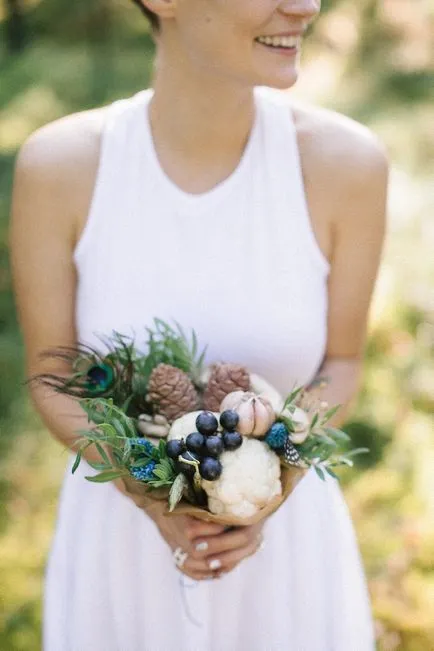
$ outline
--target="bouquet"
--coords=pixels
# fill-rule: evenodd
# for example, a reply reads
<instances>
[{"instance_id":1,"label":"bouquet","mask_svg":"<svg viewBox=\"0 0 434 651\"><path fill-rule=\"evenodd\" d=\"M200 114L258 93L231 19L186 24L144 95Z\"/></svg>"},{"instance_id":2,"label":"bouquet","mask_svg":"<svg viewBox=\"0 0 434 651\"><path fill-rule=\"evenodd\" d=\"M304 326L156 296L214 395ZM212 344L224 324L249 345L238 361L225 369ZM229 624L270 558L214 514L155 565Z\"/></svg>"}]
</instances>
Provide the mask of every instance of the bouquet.
<instances>
[{"instance_id":1,"label":"bouquet","mask_svg":"<svg viewBox=\"0 0 434 651\"><path fill-rule=\"evenodd\" d=\"M67 375L43 374L32 379L78 399L93 426L80 433L79 446L72 472L76 471L87 448L94 445L100 457L99 463L88 462L97 473L85 478L93 482L105 482L124 477L130 477L141 483L152 498L167 500L167 513L182 513L231 526L253 524L273 512L280 506L311 467L323 481L326 473L337 479L334 467L353 464L352 458L367 449L348 450L348 435L328 423L340 406L330 408L319 396L325 382L320 379L308 388L296 386L285 398L262 377L235 363L223 362L204 367L206 349L200 352L195 331L189 337L178 323L173 326L155 318L153 328L148 328L146 355L137 350L132 339L116 332L108 339L102 339L105 352L80 344L76 347L63 347L47 351L45 356L68 362L71 372Z\"/></svg>"}]
</instances>

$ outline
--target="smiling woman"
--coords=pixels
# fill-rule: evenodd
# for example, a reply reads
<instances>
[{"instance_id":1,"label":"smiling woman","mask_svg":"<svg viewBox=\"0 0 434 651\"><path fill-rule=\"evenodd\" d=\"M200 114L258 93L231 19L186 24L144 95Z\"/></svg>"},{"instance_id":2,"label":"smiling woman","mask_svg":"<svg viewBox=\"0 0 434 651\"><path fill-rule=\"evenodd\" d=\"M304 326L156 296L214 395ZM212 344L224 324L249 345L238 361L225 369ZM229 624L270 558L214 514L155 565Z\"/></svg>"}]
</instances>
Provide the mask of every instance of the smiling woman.
<instances>
[{"instance_id":1,"label":"smiling woman","mask_svg":"<svg viewBox=\"0 0 434 651\"><path fill-rule=\"evenodd\" d=\"M48 367L39 354L47 348L98 343L98 335L143 330L155 316L193 326L201 340L211 342L206 361L233 360L262 375L284 393L296 383L309 386L319 372L330 377L324 399L344 406L337 421L342 421L356 391L364 343L367 313L381 253L388 167L382 150L369 131L344 117L312 107L296 107L284 90L297 81L303 36L320 9L315 0L144 0L137 2L154 22L157 57L152 87L101 109L68 116L39 130L24 144L16 168L11 239L16 292L30 375L64 370ZM337 482L329 476L325 485L310 471L279 511L257 525L230 530L185 516L168 517L130 482L97 486L83 480L92 469L80 467L77 477L66 476L47 575L44 651L200 651L374 651L373 630L365 579L350 517ZM78 430L87 426L87 418L67 396L52 396L41 386L33 387L34 402L54 436L73 450Z\"/></svg>"}]
</instances>

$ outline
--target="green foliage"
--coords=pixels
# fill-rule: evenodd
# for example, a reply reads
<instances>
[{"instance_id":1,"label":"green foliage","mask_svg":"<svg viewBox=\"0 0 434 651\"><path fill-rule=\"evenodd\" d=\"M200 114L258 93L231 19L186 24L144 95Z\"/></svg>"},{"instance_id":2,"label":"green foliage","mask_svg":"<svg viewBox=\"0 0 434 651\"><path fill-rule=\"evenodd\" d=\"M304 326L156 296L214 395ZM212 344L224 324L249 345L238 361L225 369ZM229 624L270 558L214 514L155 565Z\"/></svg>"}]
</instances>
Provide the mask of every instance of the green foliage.
<instances>
[{"instance_id":1,"label":"green foliage","mask_svg":"<svg viewBox=\"0 0 434 651\"><path fill-rule=\"evenodd\" d=\"M184 495L184 491L188 488L188 481L183 473L179 473L172 484L169 496L169 511L172 512L180 501Z\"/></svg>"},{"instance_id":2,"label":"green foliage","mask_svg":"<svg viewBox=\"0 0 434 651\"><path fill-rule=\"evenodd\" d=\"M99 398L90 398L79 401L90 420L96 426L91 429L81 431L80 445L72 469L73 474L78 469L83 457L83 452L93 445L101 458L101 462L87 462L99 473L85 478L92 482L102 483L111 481L120 477L126 477L130 475L132 470L148 465L151 460L156 462L152 476L144 480L147 486L153 489L172 486L177 476L174 463L167 455L165 441L161 440L158 446L140 444L134 420L127 415L109 399Z\"/></svg>"},{"instance_id":3,"label":"green foliage","mask_svg":"<svg viewBox=\"0 0 434 651\"><path fill-rule=\"evenodd\" d=\"M165 450L160 452L160 458L153 472L156 479L151 479L146 482L150 487L154 488L171 487L176 480L177 475L175 469L174 462L166 456Z\"/></svg>"},{"instance_id":4,"label":"green foliage","mask_svg":"<svg viewBox=\"0 0 434 651\"><path fill-rule=\"evenodd\" d=\"M342 466L352 467L354 465L353 458L359 455L369 453L369 449L360 447L349 450L351 438L345 431L327 425L340 409L340 405L336 405L324 412L318 410L312 412L307 437L303 443L294 443L294 446L300 457L296 463L304 463L306 468L312 466L320 478L324 480L326 472L333 477L338 478L331 468ZM279 414L278 420L284 424L289 434L294 433L296 429L292 416L297 406L297 402L303 387L301 387L292 392L285 400L283 410L289 411L290 415ZM282 463L291 467L291 461L282 453Z\"/></svg>"},{"instance_id":5,"label":"green foliage","mask_svg":"<svg viewBox=\"0 0 434 651\"><path fill-rule=\"evenodd\" d=\"M143 377L146 382L152 371L158 364L163 363L171 365L182 370L190 375L195 383L199 383L199 379L206 351L206 348L199 353L197 336L194 330L192 330L191 341L181 326L175 322L175 328L169 324L158 318L154 318L154 328L147 328L148 338L146 346L147 348L147 357L139 365L139 375Z\"/></svg>"}]
</instances>

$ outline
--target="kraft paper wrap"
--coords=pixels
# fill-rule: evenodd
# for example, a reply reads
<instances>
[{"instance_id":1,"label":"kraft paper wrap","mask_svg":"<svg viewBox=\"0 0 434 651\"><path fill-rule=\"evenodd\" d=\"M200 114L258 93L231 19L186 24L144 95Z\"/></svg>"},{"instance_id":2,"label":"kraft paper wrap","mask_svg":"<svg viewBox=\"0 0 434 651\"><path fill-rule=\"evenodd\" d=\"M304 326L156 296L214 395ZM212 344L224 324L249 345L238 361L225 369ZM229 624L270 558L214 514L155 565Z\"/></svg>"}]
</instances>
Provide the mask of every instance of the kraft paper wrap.
<instances>
[{"instance_id":1,"label":"kraft paper wrap","mask_svg":"<svg viewBox=\"0 0 434 651\"><path fill-rule=\"evenodd\" d=\"M189 503L182 500L171 514L167 508L166 514L170 516L185 515L191 516L207 522L212 522L228 526L249 526L259 522L273 513L279 508L293 491L306 473L308 469L282 467L281 477L282 489L282 494L274 498L263 508L254 515L248 518L242 518L231 515L219 515L213 514L203 508L189 504ZM163 499L163 494L160 498Z\"/></svg>"}]
</instances>

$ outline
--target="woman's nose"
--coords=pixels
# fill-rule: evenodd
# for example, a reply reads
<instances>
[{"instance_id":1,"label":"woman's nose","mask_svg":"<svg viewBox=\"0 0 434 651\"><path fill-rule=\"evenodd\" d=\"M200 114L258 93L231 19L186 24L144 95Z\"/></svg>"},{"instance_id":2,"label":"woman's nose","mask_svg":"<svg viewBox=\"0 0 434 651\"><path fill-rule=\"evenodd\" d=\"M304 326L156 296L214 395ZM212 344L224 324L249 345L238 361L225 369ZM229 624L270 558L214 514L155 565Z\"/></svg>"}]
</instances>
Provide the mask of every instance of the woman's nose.
<instances>
[{"instance_id":1,"label":"woman's nose","mask_svg":"<svg viewBox=\"0 0 434 651\"><path fill-rule=\"evenodd\" d=\"M311 20L316 17L320 10L321 4L321 0L282 0L279 7L279 10L286 15L291 15L306 18L307 20Z\"/></svg>"}]
</instances>

